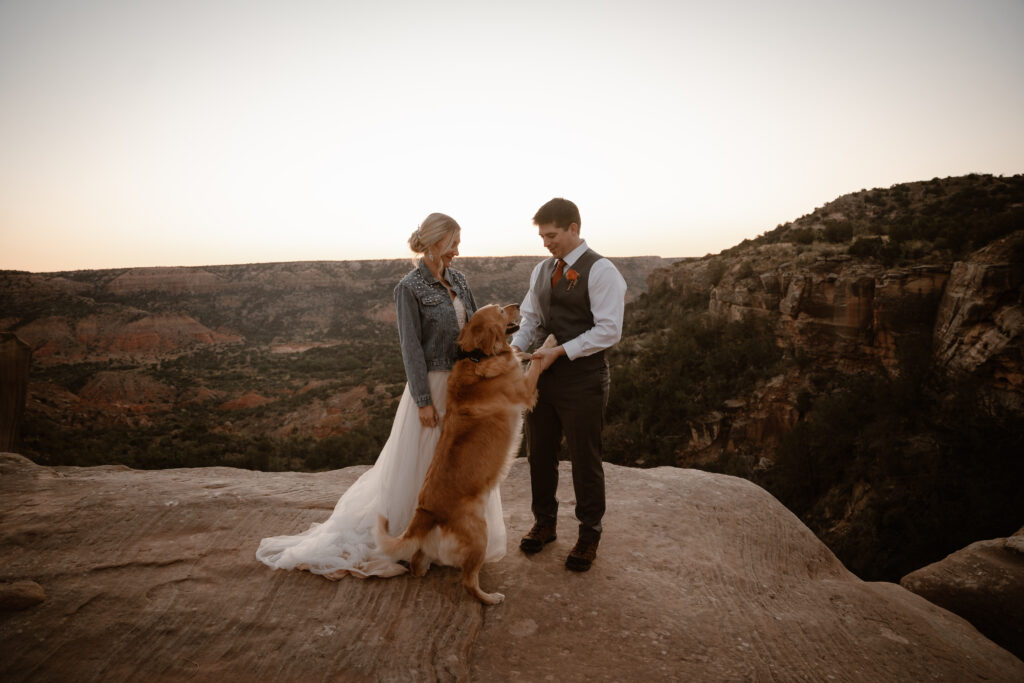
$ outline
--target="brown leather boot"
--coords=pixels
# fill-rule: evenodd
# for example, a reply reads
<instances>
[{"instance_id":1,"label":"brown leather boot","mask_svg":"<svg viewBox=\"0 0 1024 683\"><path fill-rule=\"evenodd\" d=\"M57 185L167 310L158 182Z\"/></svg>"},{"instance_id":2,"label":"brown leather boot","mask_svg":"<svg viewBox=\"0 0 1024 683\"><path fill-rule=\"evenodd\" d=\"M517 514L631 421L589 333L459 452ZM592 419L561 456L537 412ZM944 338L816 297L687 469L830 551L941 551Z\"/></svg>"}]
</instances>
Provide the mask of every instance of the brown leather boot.
<instances>
[{"instance_id":1,"label":"brown leather boot","mask_svg":"<svg viewBox=\"0 0 1024 683\"><path fill-rule=\"evenodd\" d=\"M524 553L531 554L539 552L547 544L557 539L555 525L542 525L536 522L532 529L521 539L520 548Z\"/></svg>"},{"instance_id":2,"label":"brown leather boot","mask_svg":"<svg viewBox=\"0 0 1024 683\"><path fill-rule=\"evenodd\" d=\"M587 541L580 539L576 544L566 559L565 566L572 571L583 572L589 570L596 556L599 540Z\"/></svg>"}]
</instances>

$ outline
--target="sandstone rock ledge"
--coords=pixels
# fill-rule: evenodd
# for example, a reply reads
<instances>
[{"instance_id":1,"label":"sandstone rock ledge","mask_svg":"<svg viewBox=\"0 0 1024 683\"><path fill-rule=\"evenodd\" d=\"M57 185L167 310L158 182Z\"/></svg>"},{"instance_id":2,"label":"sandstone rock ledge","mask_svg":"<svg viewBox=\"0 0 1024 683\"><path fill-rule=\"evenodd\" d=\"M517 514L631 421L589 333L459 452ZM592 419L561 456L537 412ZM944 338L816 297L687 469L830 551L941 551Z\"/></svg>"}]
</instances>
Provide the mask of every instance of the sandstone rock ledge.
<instances>
[{"instance_id":1,"label":"sandstone rock ledge","mask_svg":"<svg viewBox=\"0 0 1024 683\"><path fill-rule=\"evenodd\" d=\"M530 523L526 463L517 460L502 491L511 547L507 557L482 572L483 587L506 593L506 603L486 609L465 595L452 568L435 568L424 578L329 582L303 572L273 572L255 561L253 553L263 535L297 532L327 516L338 495L366 468L351 468L322 474L266 473L222 468L146 471L117 468L42 468L17 455L0 455L0 582L36 581L47 600L25 610L0 612L0 680L228 680L293 681L542 680L1024 681L1024 663L982 636L967 622L893 583L864 583L848 572L810 531L766 492L742 479L678 469L635 470L608 465L609 512L599 560L587 575L568 573L561 564L575 538L568 470L563 476L561 537L541 554L527 559L514 545Z\"/></svg>"},{"instance_id":2,"label":"sandstone rock ledge","mask_svg":"<svg viewBox=\"0 0 1024 683\"><path fill-rule=\"evenodd\" d=\"M939 561L914 571L901 579L900 585L968 620L984 634L1019 657L1024 657L1024 542L1024 527L1010 537L975 542Z\"/></svg>"}]
</instances>

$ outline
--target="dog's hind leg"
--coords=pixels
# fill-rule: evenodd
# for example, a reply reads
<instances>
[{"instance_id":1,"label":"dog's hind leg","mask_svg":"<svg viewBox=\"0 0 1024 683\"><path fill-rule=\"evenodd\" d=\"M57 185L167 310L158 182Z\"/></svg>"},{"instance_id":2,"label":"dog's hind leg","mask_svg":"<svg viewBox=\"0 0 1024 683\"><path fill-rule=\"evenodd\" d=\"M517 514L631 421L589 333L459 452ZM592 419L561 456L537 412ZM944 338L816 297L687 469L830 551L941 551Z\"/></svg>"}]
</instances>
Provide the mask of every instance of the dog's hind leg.
<instances>
[{"instance_id":1,"label":"dog's hind leg","mask_svg":"<svg viewBox=\"0 0 1024 683\"><path fill-rule=\"evenodd\" d=\"M486 605L496 605L503 601L505 596L501 592L487 593L482 590L479 584L479 572L482 565L482 561L478 561L473 568L468 566L464 570L463 585L469 593Z\"/></svg>"},{"instance_id":2,"label":"dog's hind leg","mask_svg":"<svg viewBox=\"0 0 1024 683\"><path fill-rule=\"evenodd\" d=\"M430 561L422 550L423 549L417 549L413 555L410 562L410 571L413 576L418 577L424 576L427 572L430 566Z\"/></svg>"},{"instance_id":3,"label":"dog's hind leg","mask_svg":"<svg viewBox=\"0 0 1024 683\"><path fill-rule=\"evenodd\" d=\"M463 567L463 577L462 582L467 591L483 603L489 605L499 604L503 601L505 596L500 592L487 593L482 590L479 583L479 573L483 563L484 551L478 553L474 553L469 557Z\"/></svg>"},{"instance_id":4,"label":"dog's hind leg","mask_svg":"<svg viewBox=\"0 0 1024 683\"><path fill-rule=\"evenodd\" d=\"M479 574L486 555L487 539L486 523L483 518L473 514L463 519L458 534L464 541L463 548L462 569L463 573L462 580L463 585L469 593L485 604L490 605L501 603L504 599L504 595L500 593L487 593L482 590L479 583Z\"/></svg>"}]
</instances>

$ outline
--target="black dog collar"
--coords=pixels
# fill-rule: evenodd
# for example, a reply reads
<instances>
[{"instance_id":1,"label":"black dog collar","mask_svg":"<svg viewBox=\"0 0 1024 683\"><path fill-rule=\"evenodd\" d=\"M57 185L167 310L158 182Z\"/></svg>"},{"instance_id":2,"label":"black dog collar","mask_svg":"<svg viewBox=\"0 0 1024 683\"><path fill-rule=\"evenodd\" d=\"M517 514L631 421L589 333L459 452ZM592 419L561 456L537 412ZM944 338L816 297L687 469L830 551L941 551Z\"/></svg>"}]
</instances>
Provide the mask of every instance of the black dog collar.
<instances>
[{"instance_id":1,"label":"black dog collar","mask_svg":"<svg viewBox=\"0 0 1024 683\"><path fill-rule=\"evenodd\" d=\"M456 360L461 360L468 359L475 363L479 363L483 359L490 357L490 355L485 353L480 349L475 349L468 352L458 347L456 354Z\"/></svg>"}]
</instances>

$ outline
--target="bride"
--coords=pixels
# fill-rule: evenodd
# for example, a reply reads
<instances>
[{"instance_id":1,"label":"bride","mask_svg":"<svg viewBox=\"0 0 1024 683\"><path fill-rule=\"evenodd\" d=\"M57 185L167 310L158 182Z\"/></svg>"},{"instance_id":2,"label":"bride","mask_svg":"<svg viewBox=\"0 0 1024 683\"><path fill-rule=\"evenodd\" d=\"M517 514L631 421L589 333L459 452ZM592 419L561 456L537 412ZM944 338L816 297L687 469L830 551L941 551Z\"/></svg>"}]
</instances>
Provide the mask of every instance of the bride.
<instances>
[{"instance_id":1,"label":"bride","mask_svg":"<svg viewBox=\"0 0 1024 683\"><path fill-rule=\"evenodd\" d=\"M449 268L454 257L458 255L461 229L455 220L442 213L431 213L408 239L412 251L421 255L417 267L400 281L395 289L399 339L407 381L389 437L372 468L359 477L341 497L329 518L298 535L263 538L255 556L273 569L303 569L336 581L347 573L360 578L371 576L389 577L406 572L407 568L378 553L373 534L379 513L385 515L393 534L405 530L416 508L418 495L441 431L441 419L445 410L446 384L455 357L457 333L477 308L463 273ZM486 513L488 540L486 562L498 561L506 554L506 536L499 491L497 487L488 494Z\"/></svg>"}]
</instances>

